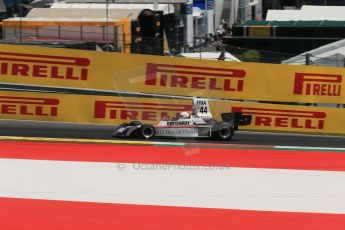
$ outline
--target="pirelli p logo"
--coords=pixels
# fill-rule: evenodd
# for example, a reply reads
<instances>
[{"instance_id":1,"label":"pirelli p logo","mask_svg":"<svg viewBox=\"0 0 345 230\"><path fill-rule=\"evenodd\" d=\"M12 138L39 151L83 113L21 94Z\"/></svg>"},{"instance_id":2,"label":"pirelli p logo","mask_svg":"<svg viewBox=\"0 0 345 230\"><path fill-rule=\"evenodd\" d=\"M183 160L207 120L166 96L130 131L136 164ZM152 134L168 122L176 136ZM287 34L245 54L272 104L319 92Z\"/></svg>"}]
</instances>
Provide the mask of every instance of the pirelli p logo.
<instances>
[{"instance_id":1,"label":"pirelli p logo","mask_svg":"<svg viewBox=\"0 0 345 230\"><path fill-rule=\"evenodd\" d=\"M342 75L334 74L327 74L307 73L295 73L294 90L294 95L308 95L329 96L341 96Z\"/></svg>"},{"instance_id":2,"label":"pirelli p logo","mask_svg":"<svg viewBox=\"0 0 345 230\"><path fill-rule=\"evenodd\" d=\"M56 117L58 114L58 107L59 101L58 99L46 98L19 97L5 96L0 96L0 114L5 115L9 115L32 116Z\"/></svg>"},{"instance_id":3,"label":"pirelli p logo","mask_svg":"<svg viewBox=\"0 0 345 230\"><path fill-rule=\"evenodd\" d=\"M301 129L320 130L324 129L326 113L322 112L297 110L270 109L257 108L238 107L232 107L233 112L241 112L245 114L249 114L253 116L254 125L258 127L267 127L286 128Z\"/></svg>"},{"instance_id":4,"label":"pirelli p logo","mask_svg":"<svg viewBox=\"0 0 345 230\"><path fill-rule=\"evenodd\" d=\"M90 64L90 60L86 58L60 56L44 55L22 53L12 52L0 52L0 76L23 77L44 78L87 81L88 77L88 67Z\"/></svg>"},{"instance_id":5,"label":"pirelli p logo","mask_svg":"<svg viewBox=\"0 0 345 230\"><path fill-rule=\"evenodd\" d=\"M95 101L95 107L94 118L105 119L133 120L152 121L157 121L163 118L170 117L178 117L180 112L185 111L191 111L191 105L163 104L155 103L133 102L111 101Z\"/></svg>"},{"instance_id":6,"label":"pirelli p logo","mask_svg":"<svg viewBox=\"0 0 345 230\"><path fill-rule=\"evenodd\" d=\"M231 91L242 92L244 87L244 79L246 75L246 70L240 69L215 68L196 66L174 65L163 64L159 64L147 63L146 77L145 84L151 86L171 87L175 88L190 89L202 89L214 91Z\"/></svg>"}]
</instances>

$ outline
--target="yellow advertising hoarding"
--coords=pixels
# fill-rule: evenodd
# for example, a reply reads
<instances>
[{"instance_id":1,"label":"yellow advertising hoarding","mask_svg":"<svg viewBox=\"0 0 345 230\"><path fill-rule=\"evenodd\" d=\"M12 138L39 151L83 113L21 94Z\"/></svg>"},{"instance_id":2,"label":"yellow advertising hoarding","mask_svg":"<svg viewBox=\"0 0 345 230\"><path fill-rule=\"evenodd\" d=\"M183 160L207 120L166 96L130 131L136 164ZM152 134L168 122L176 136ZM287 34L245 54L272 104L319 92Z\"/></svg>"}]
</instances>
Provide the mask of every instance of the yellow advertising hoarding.
<instances>
[{"instance_id":1,"label":"yellow advertising hoarding","mask_svg":"<svg viewBox=\"0 0 345 230\"><path fill-rule=\"evenodd\" d=\"M189 96L200 96L210 98L218 98L263 101L325 103L345 104L345 69L333 67L300 66L286 65L215 61L188 59L184 58L126 54L51 48L8 45L0 45L0 82L46 86L96 89L116 91L126 91Z\"/></svg>"},{"instance_id":2,"label":"yellow advertising hoarding","mask_svg":"<svg viewBox=\"0 0 345 230\"><path fill-rule=\"evenodd\" d=\"M128 97L112 96L97 96L65 94L39 93L6 91L0 91L0 119L36 120L45 121L70 122L105 124L117 124L134 120L139 120L146 123L156 123L163 117L176 117L183 111L191 111L191 100L184 100ZM225 101L210 101L210 105L215 118L219 120L221 112L241 112L245 114L251 114L253 117L252 125L241 128L247 130L282 131L312 133L345 134L345 109L298 106L279 105L258 103L235 102Z\"/></svg>"}]
</instances>

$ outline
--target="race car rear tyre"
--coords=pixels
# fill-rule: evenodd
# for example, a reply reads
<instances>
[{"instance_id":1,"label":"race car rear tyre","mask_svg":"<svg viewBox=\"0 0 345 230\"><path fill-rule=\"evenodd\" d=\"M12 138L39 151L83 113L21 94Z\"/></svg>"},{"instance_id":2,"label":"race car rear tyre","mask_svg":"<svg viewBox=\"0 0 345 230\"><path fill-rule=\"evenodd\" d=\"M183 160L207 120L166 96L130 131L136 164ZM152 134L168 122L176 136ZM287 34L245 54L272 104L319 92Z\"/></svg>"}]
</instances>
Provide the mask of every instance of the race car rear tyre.
<instances>
[{"instance_id":1,"label":"race car rear tyre","mask_svg":"<svg viewBox=\"0 0 345 230\"><path fill-rule=\"evenodd\" d=\"M154 127L152 125L148 124L143 124L145 125L142 125L140 130L141 136L145 139L150 139L154 136L156 132Z\"/></svg>"},{"instance_id":2,"label":"race car rear tyre","mask_svg":"<svg viewBox=\"0 0 345 230\"><path fill-rule=\"evenodd\" d=\"M218 140L228 141L231 140L234 134L234 128L228 124L224 123L223 124L219 124L216 131L216 135L215 135Z\"/></svg>"}]
</instances>

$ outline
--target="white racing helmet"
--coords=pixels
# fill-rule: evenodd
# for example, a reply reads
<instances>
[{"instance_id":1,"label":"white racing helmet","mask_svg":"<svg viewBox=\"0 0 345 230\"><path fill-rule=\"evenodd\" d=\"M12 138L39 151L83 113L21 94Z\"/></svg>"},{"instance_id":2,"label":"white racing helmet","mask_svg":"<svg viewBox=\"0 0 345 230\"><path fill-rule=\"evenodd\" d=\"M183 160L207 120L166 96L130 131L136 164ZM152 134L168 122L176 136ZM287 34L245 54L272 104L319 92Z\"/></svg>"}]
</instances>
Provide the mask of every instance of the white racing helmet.
<instances>
[{"instance_id":1,"label":"white racing helmet","mask_svg":"<svg viewBox=\"0 0 345 230\"><path fill-rule=\"evenodd\" d=\"M180 118L184 118L185 119L189 118L189 113L187 112L181 112L180 114Z\"/></svg>"}]
</instances>

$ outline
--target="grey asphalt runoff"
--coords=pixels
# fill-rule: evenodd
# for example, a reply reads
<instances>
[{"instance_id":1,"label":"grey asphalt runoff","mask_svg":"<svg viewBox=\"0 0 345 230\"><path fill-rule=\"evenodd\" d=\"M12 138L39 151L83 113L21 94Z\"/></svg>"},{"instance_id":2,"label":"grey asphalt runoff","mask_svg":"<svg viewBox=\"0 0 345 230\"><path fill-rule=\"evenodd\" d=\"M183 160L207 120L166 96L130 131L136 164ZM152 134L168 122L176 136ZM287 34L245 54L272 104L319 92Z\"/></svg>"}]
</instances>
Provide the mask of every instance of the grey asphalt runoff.
<instances>
[{"instance_id":1,"label":"grey asphalt runoff","mask_svg":"<svg viewBox=\"0 0 345 230\"><path fill-rule=\"evenodd\" d=\"M59 138L95 139L106 140L112 140L111 134L117 125L103 125L87 124L65 123L51 122L29 121L7 120L0 120L0 136L38 137ZM237 131L231 141L226 143L233 144L265 145L286 146L321 147L345 148L345 136L315 135L296 134L286 133L259 132L241 131ZM170 139L163 139L155 139L152 141L174 141L187 142L210 143L217 143L217 141L213 140Z\"/></svg>"}]
</instances>

